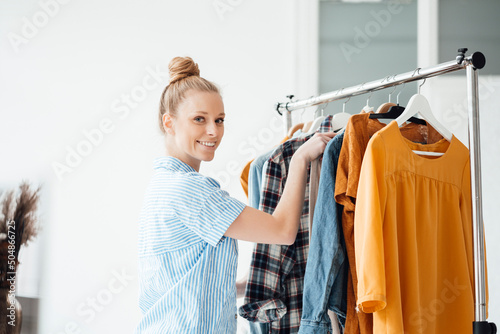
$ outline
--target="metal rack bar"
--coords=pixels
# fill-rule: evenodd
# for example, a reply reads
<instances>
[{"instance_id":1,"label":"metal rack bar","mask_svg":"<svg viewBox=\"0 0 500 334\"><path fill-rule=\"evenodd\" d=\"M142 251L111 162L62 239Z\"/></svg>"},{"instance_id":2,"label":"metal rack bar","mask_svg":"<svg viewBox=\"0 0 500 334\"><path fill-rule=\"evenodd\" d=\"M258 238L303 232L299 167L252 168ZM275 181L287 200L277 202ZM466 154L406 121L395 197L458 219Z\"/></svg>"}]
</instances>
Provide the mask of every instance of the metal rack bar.
<instances>
[{"instance_id":1,"label":"metal rack bar","mask_svg":"<svg viewBox=\"0 0 500 334\"><path fill-rule=\"evenodd\" d=\"M281 102L276 104L276 109L280 114L303 108L327 103L370 92L387 88L405 83L432 77L463 69L468 65L475 61L479 61L480 55L484 58L481 53L477 52L468 57L457 56L457 60L451 61L434 66L422 69L419 68L413 71L386 77L382 79L376 80L362 84L322 94L318 96L298 101Z\"/></svg>"}]
</instances>

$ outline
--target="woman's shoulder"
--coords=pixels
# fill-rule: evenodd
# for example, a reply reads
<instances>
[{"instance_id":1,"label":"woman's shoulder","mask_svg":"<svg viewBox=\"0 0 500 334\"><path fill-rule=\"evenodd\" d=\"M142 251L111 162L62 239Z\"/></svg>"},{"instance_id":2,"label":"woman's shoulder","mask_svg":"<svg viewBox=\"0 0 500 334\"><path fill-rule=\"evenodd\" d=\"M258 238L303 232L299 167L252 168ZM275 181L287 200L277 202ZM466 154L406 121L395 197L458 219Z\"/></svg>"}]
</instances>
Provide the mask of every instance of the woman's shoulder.
<instances>
[{"instance_id":1,"label":"woman's shoulder","mask_svg":"<svg viewBox=\"0 0 500 334\"><path fill-rule=\"evenodd\" d=\"M197 172L167 172L165 173L161 172L154 175L151 181L151 189L165 190L169 190L177 192L211 192L220 189L220 185L219 182L212 178Z\"/></svg>"}]
</instances>

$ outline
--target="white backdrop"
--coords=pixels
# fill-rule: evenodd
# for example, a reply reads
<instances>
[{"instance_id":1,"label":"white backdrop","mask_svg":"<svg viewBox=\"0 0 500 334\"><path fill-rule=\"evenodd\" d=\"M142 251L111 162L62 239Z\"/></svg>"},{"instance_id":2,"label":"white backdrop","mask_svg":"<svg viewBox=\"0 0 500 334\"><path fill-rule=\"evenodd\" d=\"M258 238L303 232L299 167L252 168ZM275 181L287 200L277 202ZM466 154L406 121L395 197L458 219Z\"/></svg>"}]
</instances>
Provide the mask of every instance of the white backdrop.
<instances>
[{"instance_id":1,"label":"white backdrop","mask_svg":"<svg viewBox=\"0 0 500 334\"><path fill-rule=\"evenodd\" d=\"M311 6L302 0L256 1L233 0L135 1L16 0L5 0L0 3L1 58L0 67L1 110L0 135L0 152L4 158L0 180L1 187L12 187L25 178L43 184L42 213L43 232L37 242L24 251L24 266L19 269L19 294L41 297L40 332L45 334L96 333L130 333L139 320L137 270L137 219L154 158L163 154L163 144L157 123L157 110L161 91L168 81L167 63L173 56L192 56L199 64L202 76L219 84L222 88L227 117L225 136L213 162L202 165L201 172L217 178L225 189L242 201L247 201L239 182L240 170L248 160L266 151L283 137L282 123L273 108L274 103L291 93L304 98L316 93L316 60L304 46L309 42L312 49L317 42L308 38L316 33L314 24L300 21ZM495 218L492 203L500 188L493 168L498 161L499 132L490 126L485 129L492 137L486 152L491 156L485 178L491 181L486 188L489 206L485 218ZM494 255L499 249L493 238L500 233L491 222L488 227L490 286L500 283ZM251 247L250 243L240 243L239 278L244 274L249 263ZM30 275L38 275L42 280L29 279ZM499 105L490 101L491 111ZM463 123L457 131L463 134ZM499 293L492 286L489 292Z\"/></svg>"}]
</instances>

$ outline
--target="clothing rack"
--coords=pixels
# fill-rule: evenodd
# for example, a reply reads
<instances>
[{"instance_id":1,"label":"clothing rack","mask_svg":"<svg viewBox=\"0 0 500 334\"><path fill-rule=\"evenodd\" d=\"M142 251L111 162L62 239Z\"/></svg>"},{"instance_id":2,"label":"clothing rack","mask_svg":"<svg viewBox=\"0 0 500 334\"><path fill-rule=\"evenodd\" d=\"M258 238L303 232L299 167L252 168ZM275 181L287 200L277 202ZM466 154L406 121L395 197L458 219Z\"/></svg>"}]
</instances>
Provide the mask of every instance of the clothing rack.
<instances>
[{"instance_id":1,"label":"clothing rack","mask_svg":"<svg viewBox=\"0 0 500 334\"><path fill-rule=\"evenodd\" d=\"M306 99L292 102L293 95L286 96L290 101L275 104L277 112L284 117L286 134L291 126L291 111L347 98L418 80L424 79L460 70L466 69L467 81L468 109L469 139L469 148L470 156L472 212L474 253L475 301L475 320L473 324L473 334L493 334L497 333L496 325L486 321L485 269L484 248L484 232L482 202L481 175L480 132L478 86L478 69L484 68L486 60L482 52L474 52L471 56L466 56L467 48L460 48L455 60L422 69L418 68L413 71L385 77L385 78L330 92Z\"/></svg>"}]
</instances>

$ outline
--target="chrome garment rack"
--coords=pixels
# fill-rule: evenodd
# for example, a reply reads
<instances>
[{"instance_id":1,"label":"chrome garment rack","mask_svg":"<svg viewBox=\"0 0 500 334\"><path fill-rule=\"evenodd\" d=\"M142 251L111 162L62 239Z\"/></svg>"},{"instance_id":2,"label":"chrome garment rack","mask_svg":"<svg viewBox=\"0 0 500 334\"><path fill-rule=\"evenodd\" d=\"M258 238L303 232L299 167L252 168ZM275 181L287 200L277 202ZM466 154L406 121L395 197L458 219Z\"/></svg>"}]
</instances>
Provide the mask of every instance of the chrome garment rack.
<instances>
[{"instance_id":1,"label":"chrome garment rack","mask_svg":"<svg viewBox=\"0 0 500 334\"><path fill-rule=\"evenodd\" d=\"M484 243L484 232L482 202L481 172L480 135L478 85L478 69L482 69L486 62L484 55L480 52L474 52L471 56L466 56L467 48L458 49L458 54L455 60L429 67L391 76L385 78L330 92L306 99L292 102L293 95L286 96L291 100L287 102L277 103L275 107L278 113L284 117L286 134L291 126L291 111L322 104L355 96L410 82L428 78L464 69L466 69L467 81L468 109L469 139L469 147L471 166L471 183L474 253L475 297L475 320L472 325L474 334L497 334L496 324L486 322L485 274Z\"/></svg>"}]
</instances>

